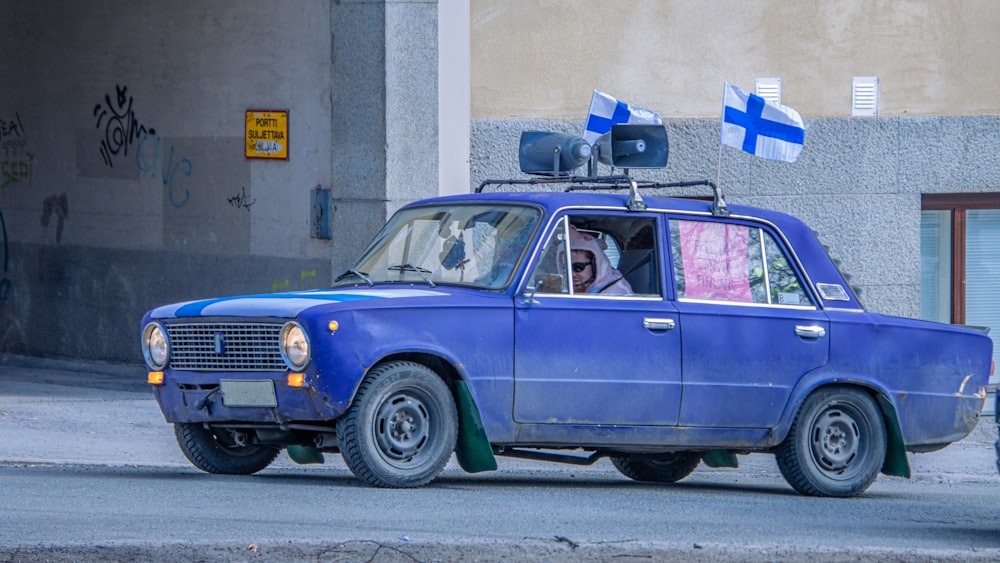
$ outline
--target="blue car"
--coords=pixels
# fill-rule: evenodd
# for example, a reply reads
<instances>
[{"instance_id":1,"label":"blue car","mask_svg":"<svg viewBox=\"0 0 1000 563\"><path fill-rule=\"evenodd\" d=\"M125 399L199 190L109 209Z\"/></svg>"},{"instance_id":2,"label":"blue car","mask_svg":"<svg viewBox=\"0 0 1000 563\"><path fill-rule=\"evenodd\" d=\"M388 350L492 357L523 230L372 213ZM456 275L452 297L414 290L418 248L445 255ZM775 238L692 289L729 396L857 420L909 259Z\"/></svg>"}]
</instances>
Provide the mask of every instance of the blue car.
<instances>
[{"instance_id":1,"label":"blue car","mask_svg":"<svg viewBox=\"0 0 1000 563\"><path fill-rule=\"evenodd\" d=\"M867 311L807 224L780 212L726 204L717 188L711 201L643 195L645 185L626 176L566 177L557 160L544 182L498 182L537 191L495 191L429 199L404 206L386 224L358 260L327 289L221 298L168 305L151 310L142 319L141 344L155 396L186 458L209 473L252 474L269 466L284 448L292 459L306 464L338 452L358 479L375 487L416 487L434 481L453 454L469 473L496 469L499 456L589 465L605 456L628 479L671 484L690 475L701 462L712 467L738 467L738 455L772 453L790 487L806 495L846 497L864 493L880 473L909 477L907 453L935 451L968 435L978 422L991 369L992 341L983 331Z\"/></svg>"}]
</instances>

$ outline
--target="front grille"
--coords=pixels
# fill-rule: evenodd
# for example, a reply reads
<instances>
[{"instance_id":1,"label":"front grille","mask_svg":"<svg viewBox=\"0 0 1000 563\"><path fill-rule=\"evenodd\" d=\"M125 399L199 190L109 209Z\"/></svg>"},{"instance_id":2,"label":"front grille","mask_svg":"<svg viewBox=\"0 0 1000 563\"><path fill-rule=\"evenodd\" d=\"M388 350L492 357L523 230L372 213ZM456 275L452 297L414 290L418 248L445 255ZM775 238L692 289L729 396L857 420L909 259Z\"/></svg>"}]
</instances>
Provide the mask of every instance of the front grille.
<instances>
[{"instance_id":1,"label":"front grille","mask_svg":"<svg viewBox=\"0 0 1000 563\"><path fill-rule=\"evenodd\" d=\"M166 325L170 346L170 367L174 369L200 371L252 371L283 370L287 368L280 351L280 333L283 325L272 323L239 323L219 322L215 323L179 323Z\"/></svg>"}]
</instances>

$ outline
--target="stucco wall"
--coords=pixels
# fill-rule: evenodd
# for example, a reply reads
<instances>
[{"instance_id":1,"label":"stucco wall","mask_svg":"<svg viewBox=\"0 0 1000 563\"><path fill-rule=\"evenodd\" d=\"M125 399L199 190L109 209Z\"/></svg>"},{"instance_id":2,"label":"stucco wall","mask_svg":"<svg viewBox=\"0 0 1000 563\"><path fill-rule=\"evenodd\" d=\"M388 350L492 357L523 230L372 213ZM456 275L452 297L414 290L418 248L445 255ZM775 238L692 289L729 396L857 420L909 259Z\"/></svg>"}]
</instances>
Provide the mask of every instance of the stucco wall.
<instances>
[{"instance_id":1,"label":"stucco wall","mask_svg":"<svg viewBox=\"0 0 1000 563\"><path fill-rule=\"evenodd\" d=\"M471 0L472 72L472 118L515 118L580 119L587 110L590 92L595 88L674 118L711 117L719 115L724 81L753 90L756 77L782 77L783 101L810 118L850 116L853 76L879 76L883 116L1000 114L1000 99L994 93L998 78L996 55L1000 50L1000 3L990 0L851 0L814 2L779 0L562 0L543 1Z\"/></svg>"}]
</instances>

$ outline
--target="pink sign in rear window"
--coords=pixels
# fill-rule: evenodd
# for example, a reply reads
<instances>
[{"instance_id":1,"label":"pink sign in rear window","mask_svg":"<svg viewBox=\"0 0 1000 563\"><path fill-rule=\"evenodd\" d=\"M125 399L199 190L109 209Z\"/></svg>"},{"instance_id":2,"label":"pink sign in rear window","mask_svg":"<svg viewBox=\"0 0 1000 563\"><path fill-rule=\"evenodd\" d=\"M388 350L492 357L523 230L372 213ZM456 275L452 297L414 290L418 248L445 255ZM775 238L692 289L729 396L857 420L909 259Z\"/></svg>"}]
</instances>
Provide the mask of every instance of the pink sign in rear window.
<instances>
[{"instance_id":1,"label":"pink sign in rear window","mask_svg":"<svg viewBox=\"0 0 1000 563\"><path fill-rule=\"evenodd\" d=\"M678 221L685 283L684 297L688 298L742 302L752 302L748 272L748 227L721 223L693 221Z\"/></svg>"}]
</instances>

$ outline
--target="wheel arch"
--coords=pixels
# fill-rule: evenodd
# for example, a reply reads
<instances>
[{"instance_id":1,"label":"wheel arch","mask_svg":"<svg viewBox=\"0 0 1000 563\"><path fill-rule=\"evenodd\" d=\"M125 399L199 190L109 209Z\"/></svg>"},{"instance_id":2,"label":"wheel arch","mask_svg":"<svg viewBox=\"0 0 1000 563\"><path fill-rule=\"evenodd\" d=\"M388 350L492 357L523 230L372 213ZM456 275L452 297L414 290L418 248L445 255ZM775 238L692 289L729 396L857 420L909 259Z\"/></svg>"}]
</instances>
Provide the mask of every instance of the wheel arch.
<instances>
[{"instance_id":1,"label":"wheel arch","mask_svg":"<svg viewBox=\"0 0 1000 563\"><path fill-rule=\"evenodd\" d=\"M381 358L365 371L364 379L372 369L384 364L395 361L409 361L423 365L438 375L449 386L458 412L459 423L458 436L455 453L460 466L468 473L497 470L497 463L483 424L479 410L464 374L456 364L440 355L428 352L407 351L394 353Z\"/></svg>"},{"instance_id":2,"label":"wheel arch","mask_svg":"<svg viewBox=\"0 0 1000 563\"><path fill-rule=\"evenodd\" d=\"M888 392L870 381L857 378L832 377L818 379L808 382L804 380L793 395L775 433L775 444L779 444L786 439L796 416L807 398L820 389L835 387L860 389L873 398L882 416L886 431L886 456L881 470L883 474L908 478L912 476L896 408Z\"/></svg>"}]
</instances>

